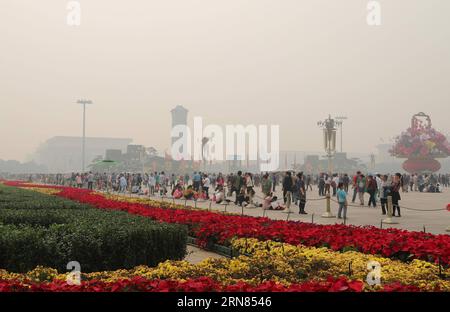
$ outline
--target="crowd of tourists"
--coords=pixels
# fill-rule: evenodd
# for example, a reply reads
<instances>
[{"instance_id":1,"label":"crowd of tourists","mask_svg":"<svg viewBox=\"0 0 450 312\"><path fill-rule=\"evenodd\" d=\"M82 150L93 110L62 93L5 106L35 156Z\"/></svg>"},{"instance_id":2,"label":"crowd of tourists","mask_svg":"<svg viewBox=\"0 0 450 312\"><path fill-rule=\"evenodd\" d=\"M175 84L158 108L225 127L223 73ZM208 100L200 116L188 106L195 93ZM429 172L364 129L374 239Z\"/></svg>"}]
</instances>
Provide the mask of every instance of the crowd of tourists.
<instances>
[{"instance_id":1,"label":"crowd of tourists","mask_svg":"<svg viewBox=\"0 0 450 312\"><path fill-rule=\"evenodd\" d=\"M387 212L388 196L392 197L393 216L401 217L400 204L401 192L440 192L443 187L449 187L450 174L428 175L414 174L410 175L397 173L389 175L377 174L364 174L359 171L352 175L346 174L307 174L291 171L253 174L249 172L244 173L240 171L228 174L197 172L180 174L160 172L146 173L89 173L16 175L7 177L41 183L76 187L102 191L122 193L130 193L148 196L170 196L176 199L212 200L217 203L232 202L240 206L253 206L271 210L287 210L292 213L292 207L297 206L299 214L306 214L307 193L313 191L313 186L317 187L319 197L330 195L339 203L338 218L346 218L348 203L363 205L375 208L379 205L384 216ZM277 188L281 189L281 199L276 194ZM257 195L258 188L261 195Z\"/></svg>"}]
</instances>

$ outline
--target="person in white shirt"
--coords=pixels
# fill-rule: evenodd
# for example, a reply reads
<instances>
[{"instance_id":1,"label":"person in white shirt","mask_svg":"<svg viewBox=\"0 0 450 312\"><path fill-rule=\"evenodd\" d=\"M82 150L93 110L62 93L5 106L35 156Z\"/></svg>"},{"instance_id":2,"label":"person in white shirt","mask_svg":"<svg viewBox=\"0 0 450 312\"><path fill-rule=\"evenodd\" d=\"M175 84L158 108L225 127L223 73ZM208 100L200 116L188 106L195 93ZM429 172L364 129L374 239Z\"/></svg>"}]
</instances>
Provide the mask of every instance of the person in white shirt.
<instances>
[{"instance_id":1,"label":"person in white shirt","mask_svg":"<svg viewBox=\"0 0 450 312\"><path fill-rule=\"evenodd\" d=\"M377 191L376 198L379 199L381 198L381 194L383 185L382 186L383 182L381 178L381 175L378 173L376 173L375 178L377 185Z\"/></svg>"},{"instance_id":2,"label":"person in white shirt","mask_svg":"<svg viewBox=\"0 0 450 312\"><path fill-rule=\"evenodd\" d=\"M206 198L209 198L209 193L210 183L211 185L210 179L207 174L205 174L203 180L203 191L205 192L206 196Z\"/></svg>"},{"instance_id":3,"label":"person in white shirt","mask_svg":"<svg viewBox=\"0 0 450 312\"><path fill-rule=\"evenodd\" d=\"M126 178L122 175L119 180L120 190L120 192L125 193L127 186L128 183L127 182Z\"/></svg>"},{"instance_id":4,"label":"person in white shirt","mask_svg":"<svg viewBox=\"0 0 450 312\"><path fill-rule=\"evenodd\" d=\"M151 173L148 180L149 194L151 196L153 196L155 192L156 181L155 177L153 173Z\"/></svg>"},{"instance_id":5,"label":"person in white shirt","mask_svg":"<svg viewBox=\"0 0 450 312\"><path fill-rule=\"evenodd\" d=\"M413 179L413 183L414 187L413 189L416 193L418 190L418 180L419 182L418 175L416 174L414 174Z\"/></svg>"},{"instance_id":6,"label":"person in white shirt","mask_svg":"<svg viewBox=\"0 0 450 312\"><path fill-rule=\"evenodd\" d=\"M330 175L327 175L326 179L325 180L325 194L330 194L332 179Z\"/></svg>"},{"instance_id":7,"label":"person in white shirt","mask_svg":"<svg viewBox=\"0 0 450 312\"><path fill-rule=\"evenodd\" d=\"M251 173L247 173L245 177L246 190L247 194L249 197L249 204L251 204L253 205L254 189L254 185L253 178Z\"/></svg>"}]
</instances>

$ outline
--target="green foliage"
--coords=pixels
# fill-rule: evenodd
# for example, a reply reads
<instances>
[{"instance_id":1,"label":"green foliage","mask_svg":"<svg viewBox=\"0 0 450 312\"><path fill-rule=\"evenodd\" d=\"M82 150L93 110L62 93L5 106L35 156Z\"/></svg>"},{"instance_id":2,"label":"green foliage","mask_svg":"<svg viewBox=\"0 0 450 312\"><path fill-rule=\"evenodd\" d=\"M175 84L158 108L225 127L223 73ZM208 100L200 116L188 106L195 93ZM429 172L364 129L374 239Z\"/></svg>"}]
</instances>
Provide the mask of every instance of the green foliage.
<instances>
[{"instance_id":1,"label":"green foliage","mask_svg":"<svg viewBox=\"0 0 450 312\"><path fill-rule=\"evenodd\" d=\"M58 197L48 195L28 190L5 186L0 184L0 211L4 209L31 209L35 210L40 209L47 209L45 210L54 209L85 209L90 208L89 206Z\"/></svg>"},{"instance_id":2,"label":"green foliage","mask_svg":"<svg viewBox=\"0 0 450 312\"><path fill-rule=\"evenodd\" d=\"M183 258L186 252L187 229L183 226L179 225L160 223L147 218L118 211L104 211L64 200L60 201L57 197L36 193L32 191L11 188L0 185L1 194L0 201L0 268L15 272L24 272L34 269L37 265L41 265L55 268L61 271L66 271L66 264L71 261L79 261L83 272L88 272L131 268L138 265L144 265L153 266L167 259L179 260ZM14 203L9 205L5 198ZM45 208L47 204L51 208ZM58 204L63 205L58 208Z\"/></svg>"}]
</instances>

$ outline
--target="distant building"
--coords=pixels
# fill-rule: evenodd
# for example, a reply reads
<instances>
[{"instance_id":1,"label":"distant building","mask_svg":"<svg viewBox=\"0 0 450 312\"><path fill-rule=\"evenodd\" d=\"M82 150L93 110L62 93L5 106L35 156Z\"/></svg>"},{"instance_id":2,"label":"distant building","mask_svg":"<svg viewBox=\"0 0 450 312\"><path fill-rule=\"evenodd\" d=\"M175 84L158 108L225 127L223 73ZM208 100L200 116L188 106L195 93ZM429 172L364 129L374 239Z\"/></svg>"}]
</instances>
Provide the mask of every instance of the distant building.
<instances>
[{"instance_id":1,"label":"distant building","mask_svg":"<svg viewBox=\"0 0 450 312\"><path fill-rule=\"evenodd\" d=\"M353 171L357 169L361 169L363 167L354 159L347 159L347 153L343 153L337 152L332 160L333 173L345 173ZM321 158L317 155L307 155L305 158L304 164L299 168L309 174L313 173L328 172L328 159L323 157Z\"/></svg>"},{"instance_id":2,"label":"distant building","mask_svg":"<svg viewBox=\"0 0 450 312\"><path fill-rule=\"evenodd\" d=\"M144 155L145 151L145 147L142 145L128 145L127 148L127 153L125 156L126 160L129 161L134 161L141 160Z\"/></svg>"},{"instance_id":3,"label":"distant building","mask_svg":"<svg viewBox=\"0 0 450 312\"><path fill-rule=\"evenodd\" d=\"M107 149L105 152L105 160L111 160L117 162L122 161L123 158L123 154L121 149Z\"/></svg>"},{"instance_id":4,"label":"distant building","mask_svg":"<svg viewBox=\"0 0 450 312\"><path fill-rule=\"evenodd\" d=\"M81 171L82 161L82 137L57 136L52 138L51 138L39 146L35 154L34 160L37 164L44 165L48 168L48 172L53 173L77 172ZM86 164L89 165L94 159L100 155L105 155L107 150L120 150L124 153L133 139L125 138L118 138L86 137Z\"/></svg>"}]
</instances>

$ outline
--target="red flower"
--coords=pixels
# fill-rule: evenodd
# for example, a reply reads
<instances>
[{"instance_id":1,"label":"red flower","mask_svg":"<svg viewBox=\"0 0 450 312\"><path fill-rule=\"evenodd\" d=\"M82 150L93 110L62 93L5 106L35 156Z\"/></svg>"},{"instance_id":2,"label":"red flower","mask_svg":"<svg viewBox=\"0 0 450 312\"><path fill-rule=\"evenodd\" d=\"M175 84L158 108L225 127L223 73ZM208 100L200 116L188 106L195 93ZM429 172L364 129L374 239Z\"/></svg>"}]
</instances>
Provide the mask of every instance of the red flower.
<instances>
[{"instance_id":1,"label":"red flower","mask_svg":"<svg viewBox=\"0 0 450 312\"><path fill-rule=\"evenodd\" d=\"M446 265L450 263L450 235L436 235L420 232L413 232L397 229L381 229L371 226L349 226L337 224L333 225L322 225L257 217L233 215L225 215L215 212L184 209L171 209L108 199L101 195L85 190L66 187L60 187L59 196L93 206L100 209L119 210L151 218L162 222L183 224L189 227L190 235L196 237L198 245L205 247L210 243L217 243L227 245L233 237L243 237L280 241L295 245L300 244L308 246L325 246L337 251L350 247L367 254L381 254L386 257L403 258L408 256L419 259L437 262L439 258L442 264ZM7 182L8 185L23 186L23 184ZM37 186L41 185L26 185L30 186Z\"/></svg>"}]
</instances>

